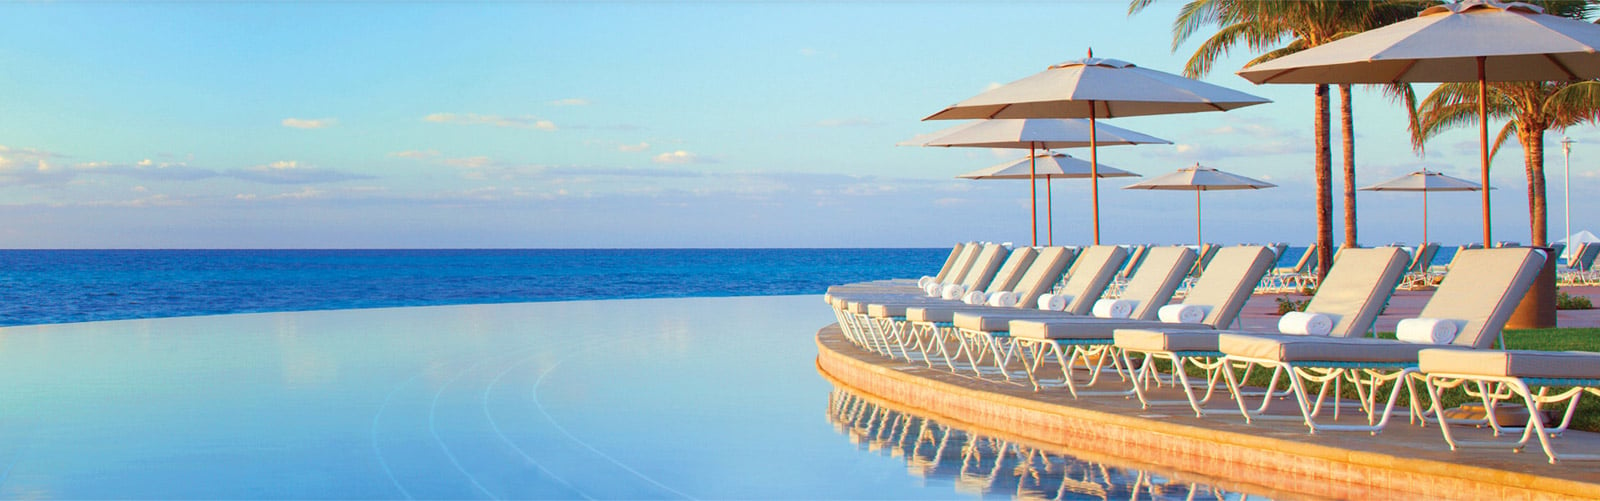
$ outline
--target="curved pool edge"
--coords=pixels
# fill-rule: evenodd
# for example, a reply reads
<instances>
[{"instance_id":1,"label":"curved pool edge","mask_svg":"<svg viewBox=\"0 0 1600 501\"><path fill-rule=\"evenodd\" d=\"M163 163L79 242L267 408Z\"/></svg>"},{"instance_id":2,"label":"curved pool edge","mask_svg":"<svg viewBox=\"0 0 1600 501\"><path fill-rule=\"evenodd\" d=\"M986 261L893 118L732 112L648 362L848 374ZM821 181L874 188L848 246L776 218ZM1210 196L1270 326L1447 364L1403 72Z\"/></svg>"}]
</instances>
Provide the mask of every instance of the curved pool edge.
<instances>
[{"instance_id":1,"label":"curved pool edge","mask_svg":"<svg viewBox=\"0 0 1600 501\"><path fill-rule=\"evenodd\" d=\"M1168 419L1156 419L1057 404L1036 399L978 389L959 384L959 376L897 363L863 351L846 341L836 324L821 328L816 334L817 365L826 375L874 396L937 415L1068 449L1107 455L1214 478L1247 479L1269 491L1280 491L1304 496L1348 499L1409 497L1480 499L1563 498L1590 499L1600 496L1600 484L1550 476L1429 459L1342 448L1323 444L1191 425Z\"/></svg>"}]
</instances>

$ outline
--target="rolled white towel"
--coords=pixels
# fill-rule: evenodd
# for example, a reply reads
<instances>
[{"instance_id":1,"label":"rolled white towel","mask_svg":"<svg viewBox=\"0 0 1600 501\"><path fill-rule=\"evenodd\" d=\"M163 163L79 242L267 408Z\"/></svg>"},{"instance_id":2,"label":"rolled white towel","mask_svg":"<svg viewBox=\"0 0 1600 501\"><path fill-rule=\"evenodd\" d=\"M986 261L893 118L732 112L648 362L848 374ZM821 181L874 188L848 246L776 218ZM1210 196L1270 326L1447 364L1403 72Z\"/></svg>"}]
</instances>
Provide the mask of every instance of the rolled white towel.
<instances>
[{"instance_id":1,"label":"rolled white towel","mask_svg":"<svg viewBox=\"0 0 1600 501\"><path fill-rule=\"evenodd\" d=\"M929 284L923 287L923 289L927 296L936 298L940 297L943 286L943 284L938 282L930 282Z\"/></svg>"},{"instance_id":2,"label":"rolled white towel","mask_svg":"<svg viewBox=\"0 0 1600 501\"><path fill-rule=\"evenodd\" d=\"M1001 307L1015 307L1019 301L1019 294L1011 291L999 291L990 295L986 303L990 306Z\"/></svg>"},{"instance_id":3,"label":"rolled white towel","mask_svg":"<svg viewBox=\"0 0 1600 501\"><path fill-rule=\"evenodd\" d=\"M961 284L948 284L943 287L941 295L942 298L948 300L958 300L966 291L966 287Z\"/></svg>"},{"instance_id":4,"label":"rolled white towel","mask_svg":"<svg viewBox=\"0 0 1600 501\"><path fill-rule=\"evenodd\" d=\"M1137 301L1125 299L1099 299L1094 305L1091 310L1093 316L1101 318L1130 318L1132 311L1137 305Z\"/></svg>"},{"instance_id":5,"label":"rolled white towel","mask_svg":"<svg viewBox=\"0 0 1600 501\"><path fill-rule=\"evenodd\" d=\"M1210 310L1209 306L1185 304L1170 304L1161 307L1158 311L1158 317L1161 322L1168 323L1198 323L1203 322Z\"/></svg>"},{"instance_id":6,"label":"rolled white towel","mask_svg":"<svg viewBox=\"0 0 1600 501\"><path fill-rule=\"evenodd\" d=\"M1071 295L1047 293L1040 296L1037 301L1037 306L1040 310L1057 311L1064 311L1072 299Z\"/></svg>"},{"instance_id":7,"label":"rolled white towel","mask_svg":"<svg viewBox=\"0 0 1600 501\"><path fill-rule=\"evenodd\" d=\"M1278 324L1279 333L1291 334L1326 336L1330 334L1334 324L1333 319L1327 315L1319 313L1296 312L1287 312L1282 316Z\"/></svg>"},{"instance_id":8,"label":"rolled white towel","mask_svg":"<svg viewBox=\"0 0 1600 501\"><path fill-rule=\"evenodd\" d=\"M1397 325L1396 330L1397 338L1402 341L1423 344L1448 344L1452 342L1457 334L1458 328L1456 321L1447 319L1421 318L1402 319Z\"/></svg>"},{"instance_id":9,"label":"rolled white towel","mask_svg":"<svg viewBox=\"0 0 1600 501\"><path fill-rule=\"evenodd\" d=\"M930 276L924 276L919 279L917 283L919 288L926 290L929 284L935 282L937 278Z\"/></svg>"},{"instance_id":10,"label":"rolled white towel","mask_svg":"<svg viewBox=\"0 0 1600 501\"><path fill-rule=\"evenodd\" d=\"M981 305L985 303L987 299L987 295L982 291L973 290L965 293L961 298L964 303L971 305Z\"/></svg>"}]
</instances>

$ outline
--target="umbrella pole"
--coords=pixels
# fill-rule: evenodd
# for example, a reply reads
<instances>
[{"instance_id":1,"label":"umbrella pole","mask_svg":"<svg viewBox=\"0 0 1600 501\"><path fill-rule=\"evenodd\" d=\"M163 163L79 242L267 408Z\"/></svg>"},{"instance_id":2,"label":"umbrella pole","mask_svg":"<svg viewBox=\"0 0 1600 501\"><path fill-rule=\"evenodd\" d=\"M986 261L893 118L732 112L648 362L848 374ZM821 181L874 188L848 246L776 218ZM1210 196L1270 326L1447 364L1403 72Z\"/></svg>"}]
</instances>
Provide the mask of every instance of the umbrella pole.
<instances>
[{"instance_id":1,"label":"umbrella pole","mask_svg":"<svg viewBox=\"0 0 1600 501\"><path fill-rule=\"evenodd\" d=\"M1422 192L1423 204L1423 238L1421 244L1418 248L1420 253L1420 248L1428 243L1428 208L1427 191L1425 188Z\"/></svg>"},{"instance_id":2,"label":"umbrella pole","mask_svg":"<svg viewBox=\"0 0 1600 501\"><path fill-rule=\"evenodd\" d=\"M1034 146L1030 142L1030 201L1032 228L1032 246L1037 246L1037 221L1036 170L1036 159L1034 155Z\"/></svg>"},{"instance_id":3,"label":"umbrella pole","mask_svg":"<svg viewBox=\"0 0 1600 501\"><path fill-rule=\"evenodd\" d=\"M1093 245L1100 245L1100 222L1098 206L1098 178L1096 119L1096 101L1088 101L1090 111L1089 115L1090 129L1091 192L1093 208Z\"/></svg>"},{"instance_id":4,"label":"umbrella pole","mask_svg":"<svg viewBox=\"0 0 1600 501\"><path fill-rule=\"evenodd\" d=\"M1048 245L1053 246L1053 177L1046 175L1047 197L1047 237Z\"/></svg>"},{"instance_id":5,"label":"umbrella pole","mask_svg":"<svg viewBox=\"0 0 1600 501\"><path fill-rule=\"evenodd\" d=\"M1478 98L1477 107L1479 122L1481 172L1483 237L1483 244L1486 249L1491 246L1490 188L1489 179L1490 162L1488 150L1486 96L1485 56L1479 56L1475 59L1477 63L1478 89Z\"/></svg>"},{"instance_id":6,"label":"umbrella pole","mask_svg":"<svg viewBox=\"0 0 1600 501\"><path fill-rule=\"evenodd\" d=\"M1196 206L1196 210L1197 246L1203 247L1204 243L1201 230L1202 229L1201 206L1201 190L1195 190Z\"/></svg>"}]
</instances>

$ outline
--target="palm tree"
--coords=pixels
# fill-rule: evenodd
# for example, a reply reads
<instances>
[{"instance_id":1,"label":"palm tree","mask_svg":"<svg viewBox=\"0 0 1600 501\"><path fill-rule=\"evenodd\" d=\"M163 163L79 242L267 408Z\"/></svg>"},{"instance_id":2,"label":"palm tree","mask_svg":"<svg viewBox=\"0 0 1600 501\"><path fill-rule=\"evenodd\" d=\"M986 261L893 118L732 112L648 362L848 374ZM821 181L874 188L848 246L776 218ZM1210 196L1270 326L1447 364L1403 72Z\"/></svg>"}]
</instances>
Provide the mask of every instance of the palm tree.
<instances>
[{"instance_id":1,"label":"palm tree","mask_svg":"<svg viewBox=\"0 0 1600 501\"><path fill-rule=\"evenodd\" d=\"M1181 8L1174 25L1174 50L1190 37L1210 25L1219 30L1200 45L1186 65L1184 75L1197 78L1209 73L1217 59L1241 43L1260 56L1246 64L1252 65L1333 41L1358 32L1414 16L1419 1L1347 0L1192 0ZM1317 236L1319 277L1325 274L1332 260L1332 199L1328 85L1319 83L1314 89L1314 130ZM1348 86L1341 86L1341 109L1345 146L1345 245L1356 245L1353 137ZM1131 0L1130 14L1141 11L1155 0Z\"/></svg>"},{"instance_id":2,"label":"palm tree","mask_svg":"<svg viewBox=\"0 0 1600 501\"><path fill-rule=\"evenodd\" d=\"M1600 109L1600 81L1580 81L1576 82L1490 82L1486 91L1486 107L1490 118L1507 120L1493 143L1491 158L1514 131L1522 148L1528 185L1529 222L1532 244L1538 246L1548 245L1547 214L1544 167L1544 135L1547 130L1561 130L1584 121L1594 122ZM1421 140L1434 137L1450 128L1477 124L1477 83L1442 83L1419 104L1416 135Z\"/></svg>"},{"instance_id":3,"label":"palm tree","mask_svg":"<svg viewBox=\"0 0 1600 501\"><path fill-rule=\"evenodd\" d=\"M1507 120L1493 143L1491 158L1514 131L1524 153L1525 174L1528 182L1529 225L1532 244L1538 246L1548 245L1547 210L1544 168L1544 132L1552 129L1560 131L1579 122L1600 120L1600 81L1572 82L1490 82L1486 91L1486 108L1490 118ZM1450 128L1477 124L1476 114L1478 83L1442 83L1418 105L1412 128L1413 141L1419 149L1422 142ZM1546 13L1586 20L1590 11L1589 3L1581 0L1548 0L1532 2L1544 8Z\"/></svg>"}]
</instances>

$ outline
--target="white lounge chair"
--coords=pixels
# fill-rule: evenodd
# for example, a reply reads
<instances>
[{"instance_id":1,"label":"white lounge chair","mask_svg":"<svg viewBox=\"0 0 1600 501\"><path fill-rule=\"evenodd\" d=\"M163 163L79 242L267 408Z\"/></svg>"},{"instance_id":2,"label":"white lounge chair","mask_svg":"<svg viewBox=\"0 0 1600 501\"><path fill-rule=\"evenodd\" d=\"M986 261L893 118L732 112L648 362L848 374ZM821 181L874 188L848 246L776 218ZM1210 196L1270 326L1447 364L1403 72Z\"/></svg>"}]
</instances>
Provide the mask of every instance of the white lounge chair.
<instances>
[{"instance_id":1,"label":"white lounge chair","mask_svg":"<svg viewBox=\"0 0 1600 501\"><path fill-rule=\"evenodd\" d=\"M1441 433L1453 451L1463 447L1511 447L1513 451L1522 451L1535 436L1552 465L1560 459L1575 460L1600 460L1600 453L1593 452L1557 454L1552 442L1564 432L1571 423L1581 397L1586 393L1600 397L1600 352L1574 352L1425 349L1418 353L1418 370L1423 373L1432 402L1432 411L1439 419ZM1476 390L1468 393L1478 395L1486 416L1480 422L1490 428L1496 437L1520 431L1520 439L1513 442L1505 440L1458 440L1453 436L1440 401L1439 389L1458 386L1468 382L1474 383ZM1500 402L1513 399L1519 400L1529 415L1526 423L1521 427L1505 426L1496 414ZM1560 421L1553 426L1546 422L1542 408L1561 403L1566 403L1566 411Z\"/></svg>"}]
</instances>

